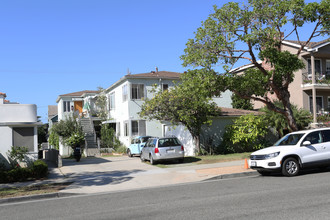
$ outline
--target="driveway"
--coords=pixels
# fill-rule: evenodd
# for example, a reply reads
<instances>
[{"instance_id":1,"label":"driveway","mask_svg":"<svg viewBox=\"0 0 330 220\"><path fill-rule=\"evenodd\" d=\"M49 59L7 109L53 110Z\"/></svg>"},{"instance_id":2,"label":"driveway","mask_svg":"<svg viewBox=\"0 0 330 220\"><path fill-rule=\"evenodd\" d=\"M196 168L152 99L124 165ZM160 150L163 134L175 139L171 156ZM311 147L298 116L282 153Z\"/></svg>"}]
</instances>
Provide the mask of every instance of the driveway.
<instances>
[{"instance_id":1,"label":"driveway","mask_svg":"<svg viewBox=\"0 0 330 220\"><path fill-rule=\"evenodd\" d=\"M93 193L125 190L142 188L169 185L174 184L200 181L215 177L219 175L219 172L214 172L214 170L221 170L222 173L229 168L236 167L242 170L244 162L240 161L207 165L207 167L201 165L189 166L181 164L171 168L162 168L141 162L139 157L135 157L120 156L120 157L84 158L83 157L79 163L72 159L63 159L63 167L56 169L57 172L68 180L72 180L74 183L61 192L66 193Z\"/></svg>"}]
</instances>

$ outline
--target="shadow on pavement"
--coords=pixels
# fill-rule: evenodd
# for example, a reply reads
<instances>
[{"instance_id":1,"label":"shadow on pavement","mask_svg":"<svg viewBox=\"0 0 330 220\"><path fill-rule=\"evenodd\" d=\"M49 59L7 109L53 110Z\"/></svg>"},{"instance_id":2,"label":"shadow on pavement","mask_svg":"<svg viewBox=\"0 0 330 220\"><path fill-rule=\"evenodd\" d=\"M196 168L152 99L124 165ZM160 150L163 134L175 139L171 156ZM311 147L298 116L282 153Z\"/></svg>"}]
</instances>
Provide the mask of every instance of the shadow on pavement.
<instances>
[{"instance_id":1,"label":"shadow on pavement","mask_svg":"<svg viewBox=\"0 0 330 220\"><path fill-rule=\"evenodd\" d=\"M325 173L330 172L330 167L325 167L323 168L312 168L304 169L300 170L298 177L299 176L309 175L312 174ZM271 173L265 176L264 177L284 177L281 172L274 172L276 173ZM260 177L262 177L264 176L260 175Z\"/></svg>"},{"instance_id":2,"label":"shadow on pavement","mask_svg":"<svg viewBox=\"0 0 330 220\"><path fill-rule=\"evenodd\" d=\"M192 157L184 157L184 161L181 163L178 162L178 160L171 160L157 161L157 164L169 165L180 164L186 164L195 163L199 161L201 161L201 159L200 158Z\"/></svg>"},{"instance_id":3,"label":"shadow on pavement","mask_svg":"<svg viewBox=\"0 0 330 220\"><path fill-rule=\"evenodd\" d=\"M74 159L68 158L62 159L62 165L65 166L85 165L92 164L100 164L104 163L113 162L109 159L105 159L96 157L89 157L87 158L80 158L82 159L78 162Z\"/></svg>"},{"instance_id":4,"label":"shadow on pavement","mask_svg":"<svg viewBox=\"0 0 330 220\"><path fill-rule=\"evenodd\" d=\"M71 187L76 188L87 186L93 186L114 185L119 184L130 180L134 178L133 177L128 175L135 173L142 172L144 171L136 169L134 170L113 171L105 172L88 172L67 174L68 176L69 177L75 179L74 186Z\"/></svg>"}]
</instances>

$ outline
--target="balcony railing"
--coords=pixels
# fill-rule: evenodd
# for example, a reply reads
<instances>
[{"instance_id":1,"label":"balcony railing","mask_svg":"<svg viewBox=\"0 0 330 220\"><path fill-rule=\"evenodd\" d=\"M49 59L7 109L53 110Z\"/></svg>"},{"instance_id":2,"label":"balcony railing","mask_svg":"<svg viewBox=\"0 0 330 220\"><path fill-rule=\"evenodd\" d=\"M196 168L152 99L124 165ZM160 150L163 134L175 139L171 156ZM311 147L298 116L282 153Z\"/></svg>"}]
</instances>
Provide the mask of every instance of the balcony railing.
<instances>
[{"instance_id":1,"label":"balcony railing","mask_svg":"<svg viewBox=\"0 0 330 220\"><path fill-rule=\"evenodd\" d=\"M315 73L315 83L318 84L326 84L330 85L330 71L324 71L326 72L319 73ZM303 74L302 72L303 80L303 84L312 84L312 76L311 72L304 72Z\"/></svg>"}]
</instances>

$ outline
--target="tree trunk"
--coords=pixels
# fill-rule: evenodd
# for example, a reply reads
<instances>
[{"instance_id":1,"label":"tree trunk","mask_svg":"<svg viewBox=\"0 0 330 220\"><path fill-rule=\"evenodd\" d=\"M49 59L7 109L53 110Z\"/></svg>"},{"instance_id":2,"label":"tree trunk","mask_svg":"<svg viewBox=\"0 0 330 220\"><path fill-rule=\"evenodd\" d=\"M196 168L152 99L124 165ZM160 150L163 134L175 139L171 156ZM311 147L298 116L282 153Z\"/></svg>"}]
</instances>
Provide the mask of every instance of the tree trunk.
<instances>
[{"instance_id":1,"label":"tree trunk","mask_svg":"<svg viewBox=\"0 0 330 220\"><path fill-rule=\"evenodd\" d=\"M195 151L197 154L198 156L200 153L200 135L193 135L193 140L195 144Z\"/></svg>"}]
</instances>

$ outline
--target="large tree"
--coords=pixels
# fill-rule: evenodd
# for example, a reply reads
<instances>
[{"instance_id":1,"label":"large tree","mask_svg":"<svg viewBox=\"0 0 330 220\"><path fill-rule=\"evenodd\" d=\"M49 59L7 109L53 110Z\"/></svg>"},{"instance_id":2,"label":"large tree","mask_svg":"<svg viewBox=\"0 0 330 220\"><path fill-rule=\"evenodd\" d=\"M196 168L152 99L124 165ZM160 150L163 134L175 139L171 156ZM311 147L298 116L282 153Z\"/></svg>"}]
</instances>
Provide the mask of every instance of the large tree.
<instances>
[{"instance_id":1,"label":"large tree","mask_svg":"<svg viewBox=\"0 0 330 220\"><path fill-rule=\"evenodd\" d=\"M156 95L151 99L147 99L142 106L140 114L141 117L145 117L150 120L164 120L169 121L174 125L183 124L190 132L195 142L197 155L200 151L200 137L202 125L212 123L212 116L218 115L221 111L213 101L209 97L210 92L216 93L208 87L212 84L211 88L216 88L215 73L206 69L198 70L189 71L181 75L182 83L169 90L161 91L162 90L154 91Z\"/></svg>"},{"instance_id":2,"label":"large tree","mask_svg":"<svg viewBox=\"0 0 330 220\"><path fill-rule=\"evenodd\" d=\"M231 2L224 5L220 8L214 7L214 11L195 33L195 38L188 41L185 53L182 57L184 66L204 67L211 69L220 64L224 67L225 73L220 75L218 81L225 81L226 87L242 98L255 100L264 103L268 109L282 114L287 120L291 130L298 130L290 102L289 84L294 80L294 72L304 67L303 62L298 58L304 47L316 37L329 34L329 14L330 0L305 4L304 0L249 0L247 5ZM281 50L283 41L290 38L296 38L301 46L295 55ZM232 69L239 60L245 60L256 68L250 68L243 74L236 74ZM309 37L301 42L300 34L301 28L306 24L312 24L313 28L309 29ZM269 99L269 94L274 94L284 107L274 106L273 99ZM257 62L260 58L264 63Z\"/></svg>"}]
</instances>

